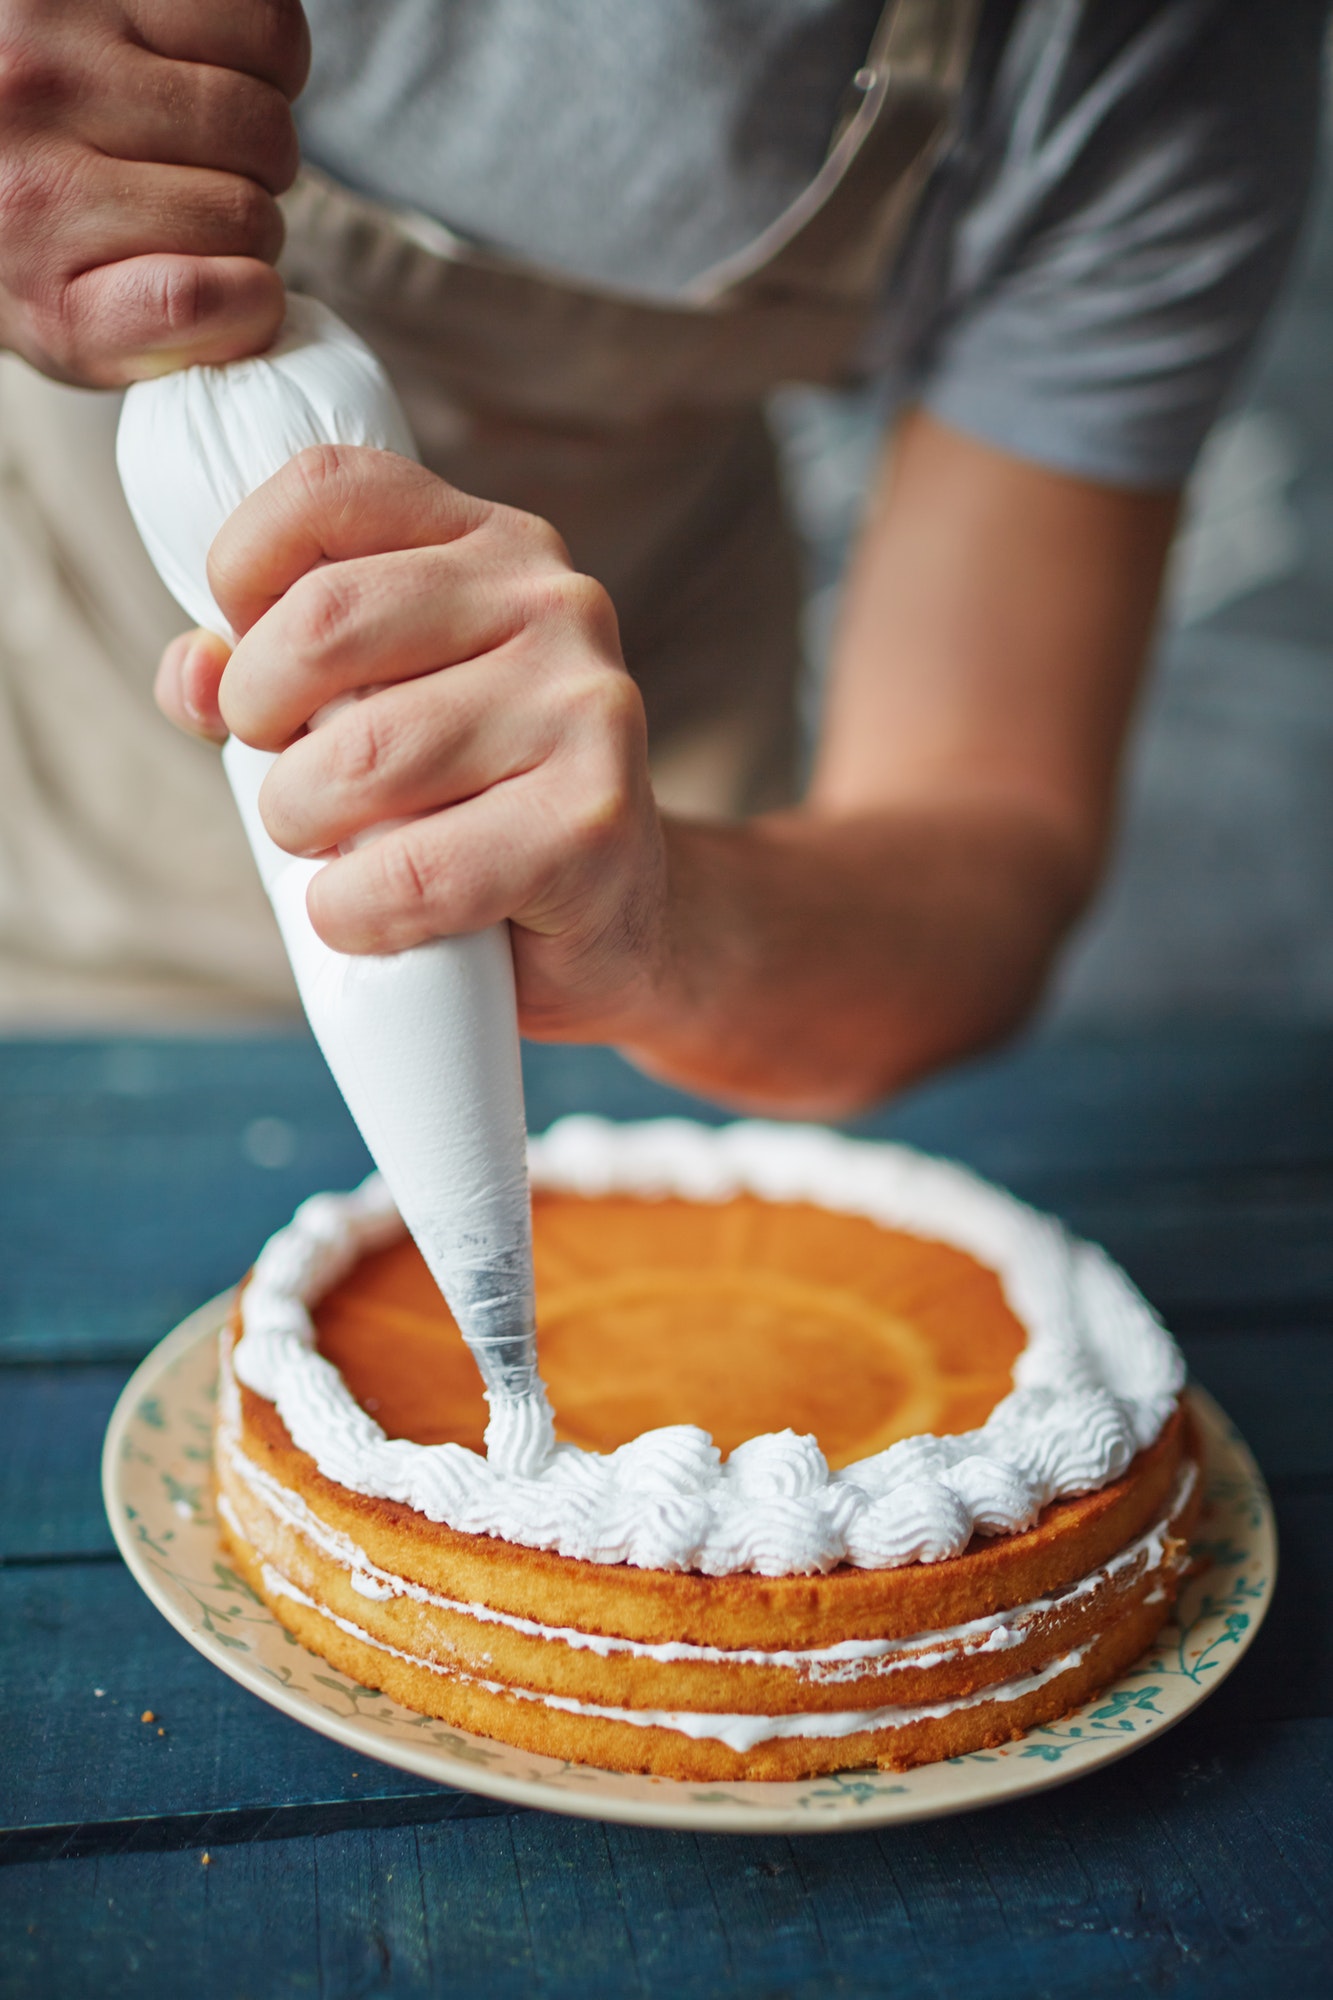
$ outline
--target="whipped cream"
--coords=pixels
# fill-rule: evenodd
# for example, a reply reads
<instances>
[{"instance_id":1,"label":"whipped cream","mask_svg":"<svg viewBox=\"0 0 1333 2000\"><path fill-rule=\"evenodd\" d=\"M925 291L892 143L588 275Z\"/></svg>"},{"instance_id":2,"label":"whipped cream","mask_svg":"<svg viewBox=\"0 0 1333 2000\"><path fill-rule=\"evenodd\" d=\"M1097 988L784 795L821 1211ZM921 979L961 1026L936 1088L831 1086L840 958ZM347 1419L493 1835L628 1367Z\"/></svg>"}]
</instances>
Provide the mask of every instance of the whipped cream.
<instances>
[{"instance_id":1,"label":"whipped cream","mask_svg":"<svg viewBox=\"0 0 1333 2000\"><path fill-rule=\"evenodd\" d=\"M1015 1387L979 1429L950 1437L916 1436L833 1473L813 1439L785 1431L747 1441L726 1460L704 1430L683 1424L651 1431L605 1455L531 1438L525 1469L503 1469L460 1444L422 1445L388 1437L317 1350L310 1307L366 1253L402 1229L385 1184L374 1176L351 1195L313 1197L263 1249L242 1298L243 1333L233 1356L238 1379L275 1404L291 1436L327 1477L363 1495L394 1500L451 1527L585 1560L723 1575L749 1571L772 1576L826 1571L841 1563L873 1569L960 1555L974 1533L1013 1533L1029 1525L1047 1502L1104 1486L1160 1434L1184 1383L1183 1359L1151 1309L1106 1254L962 1169L898 1147L845 1139L827 1131L744 1122L717 1131L674 1119L629 1126L571 1117L529 1145L534 1185L590 1196L618 1193L722 1202L744 1192L775 1202L807 1201L955 1246L994 1269L1028 1339L1014 1369Z\"/></svg>"},{"instance_id":2,"label":"whipped cream","mask_svg":"<svg viewBox=\"0 0 1333 2000\"><path fill-rule=\"evenodd\" d=\"M678 1640L651 1642L569 1626L553 1626L471 1600L454 1599L376 1564L352 1538L323 1520L298 1493L276 1480L241 1450L236 1414L228 1414L220 1444L228 1465L263 1513L346 1571L351 1589L375 1603L401 1598L603 1658L623 1655L663 1664L746 1665L787 1672L811 1684L843 1684L1010 1650L1021 1645L1052 1611L1066 1612L1120 1578L1128 1585L1165 1567L1174 1574L1186 1558L1185 1544L1174 1539L1174 1526L1197 1486L1198 1466L1184 1465L1162 1516L1108 1560L1060 1592L950 1626L899 1637L851 1639L820 1647L791 1649L724 1648ZM275 1556L238 1517L225 1491L218 1494L219 1510L237 1536L271 1562ZM1160 1586L1148 1601L1159 1601Z\"/></svg>"},{"instance_id":3,"label":"whipped cream","mask_svg":"<svg viewBox=\"0 0 1333 2000\"><path fill-rule=\"evenodd\" d=\"M308 885L323 864L288 856L271 841L259 816L259 792L274 757L231 739L224 752L225 768L284 940L309 1022L377 1166L478 1361L492 1404L491 1454L498 1465L528 1471L543 1461L550 1443L550 1412L536 1372L525 1128L513 974L507 927L431 942L393 956L352 956L334 952L317 937L305 908ZM133 386L124 397L116 457L128 504L146 548L169 590L198 624L235 639L208 586L207 557L218 530L245 498L305 447L327 443L374 446L416 458L410 427L375 355L336 316L313 300L291 295L283 331L266 354L220 367L194 367Z\"/></svg>"},{"instance_id":4,"label":"whipped cream","mask_svg":"<svg viewBox=\"0 0 1333 2000\"><path fill-rule=\"evenodd\" d=\"M669 1729L695 1740L716 1740L742 1755L766 1741L789 1739L836 1739L887 1728L898 1729L988 1704L1006 1704L1037 1691L1081 1665L1089 1646L1071 1649L1037 1672L988 1686L972 1694L926 1704L772 1714L643 1709L597 1705L569 1697L497 1683L396 1647L315 1601L270 1562L260 1565L264 1584L271 1596L284 1597L313 1612L357 1641L445 1679L481 1688L489 1693L536 1704L583 1718L614 1721L637 1727Z\"/></svg>"}]
</instances>

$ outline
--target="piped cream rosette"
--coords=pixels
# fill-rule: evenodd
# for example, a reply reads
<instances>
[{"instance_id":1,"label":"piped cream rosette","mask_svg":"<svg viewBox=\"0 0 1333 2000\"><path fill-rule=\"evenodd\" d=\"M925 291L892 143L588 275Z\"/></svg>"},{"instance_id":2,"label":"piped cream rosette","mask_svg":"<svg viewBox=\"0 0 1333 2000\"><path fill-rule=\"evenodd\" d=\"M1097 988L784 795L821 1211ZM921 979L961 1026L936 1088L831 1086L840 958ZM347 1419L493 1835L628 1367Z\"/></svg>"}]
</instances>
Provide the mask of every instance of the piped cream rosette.
<instances>
[{"instance_id":1,"label":"piped cream rosette","mask_svg":"<svg viewBox=\"0 0 1333 2000\"><path fill-rule=\"evenodd\" d=\"M361 1495L395 1500L448 1527L582 1559L720 1576L749 1571L771 1576L938 1561L962 1553L975 1532L1004 1535L1027 1527L1047 1503L1103 1487L1160 1436L1184 1384L1182 1356L1145 1301L1104 1252L960 1168L895 1146L852 1141L828 1132L745 1122L717 1131L677 1120L626 1126L570 1117L530 1144L534 1186L589 1197L624 1195L722 1203L741 1193L776 1202L809 1202L959 1248L993 1269L1028 1338L1014 1368L1014 1387L981 1428L958 1435L911 1437L834 1473L813 1438L788 1431L749 1439L725 1459L704 1429L678 1424L649 1432L607 1454L559 1444L530 1476L498 1476L494 1462L457 1443L423 1445L387 1435L316 1348L311 1309L362 1257L394 1240L403 1228L384 1184L373 1178L352 1195L315 1197L264 1247L245 1291L233 1368L242 1383L274 1404L294 1442L328 1478Z\"/></svg>"}]
</instances>

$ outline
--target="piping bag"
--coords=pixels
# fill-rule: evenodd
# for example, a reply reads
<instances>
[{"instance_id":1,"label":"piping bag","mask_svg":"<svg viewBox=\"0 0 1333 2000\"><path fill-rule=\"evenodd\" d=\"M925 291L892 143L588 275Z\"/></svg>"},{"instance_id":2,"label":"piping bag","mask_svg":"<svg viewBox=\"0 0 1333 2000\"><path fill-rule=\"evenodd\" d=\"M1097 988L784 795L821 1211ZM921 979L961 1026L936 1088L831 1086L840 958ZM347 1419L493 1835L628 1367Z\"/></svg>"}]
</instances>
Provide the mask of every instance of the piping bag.
<instances>
[{"instance_id":1,"label":"piping bag","mask_svg":"<svg viewBox=\"0 0 1333 2000\"><path fill-rule=\"evenodd\" d=\"M356 1123L481 1372L490 1408L486 1453L497 1469L527 1477L541 1470L553 1446L552 1419L537 1367L526 1137L512 958L507 925L430 942L391 955L354 957L333 951L316 935L306 910L306 888L323 863L288 856L269 838L258 812L259 787L276 757L229 739L223 763L283 939L309 1023ZM207 555L216 533L240 502L302 449L320 443L370 445L418 457L405 415L378 359L332 312L311 299L290 295L284 329L266 354L218 367L198 366L132 386L125 395L117 441L117 468L135 524L166 587L197 624L236 640L207 585Z\"/></svg>"}]
</instances>

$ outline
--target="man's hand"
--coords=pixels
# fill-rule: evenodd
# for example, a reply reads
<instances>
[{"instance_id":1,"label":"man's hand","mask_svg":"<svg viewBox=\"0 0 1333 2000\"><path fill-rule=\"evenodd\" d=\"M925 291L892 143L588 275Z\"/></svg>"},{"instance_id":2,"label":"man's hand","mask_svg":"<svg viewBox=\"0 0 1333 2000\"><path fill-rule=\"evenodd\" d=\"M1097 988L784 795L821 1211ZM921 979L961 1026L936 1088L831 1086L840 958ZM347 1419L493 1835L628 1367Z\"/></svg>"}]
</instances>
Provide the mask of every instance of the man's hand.
<instances>
[{"instance_id":1,"label":"man's hand","mask_svg":"<svg viewBox=\"0 0 1333 2000\"><path fill-rule=\"evenodd\" d=\"M163 708L186 726L283 752L260 801L271 833L292 852L322 853L393 817L423 816L328 865L311 887L311 914L323 937L343 950L377 951L511 917L524 1031L551 1039L613 1040L650 1072L741 1107L840 1116L1014 1028L1035 1003L1061 938L1097 882L1113 818L1116 771L1176 516L1174 495L1125 493L1031 466L916 413L903 422L849 579L815 780L803 807L730 826L659 818L648 785L641 704L621 664L611 607L542 523L461 495L418 468L381 453L306 453L248 501L218 535L209 571L216 597L243 636L229 662L222 643L199 633L169 649L158 686ZM380 690L302 735L323 704L367 685Z\"/></svg>"},{"instance_id":2,"label":"man's hand","mask_svg":"<svg viewBox=\"0 0 1333 2000\"><path fill-rule=\"evenodd\" d=\"M299 0L0 0L0 341L52 376L89 386L116 386L190 362L220 362L260 350L283 320L283 287L272 267L282 243L282 223L275 199L294 179L298 155L290 105L305 81L310 44Z\"/></svg>"},{"instance_id":3,"label":"man's hand","mask_svg":"<svg viewBox=\"0 0 1333 2000\"><path fill-rule=\"evenodd\" d=\"M642 700L621 659L615 614L603 589L572 569L560 538L541 520L467 497L412 463L385 452L334 446L302 453L239 508L213 543L208 574L215 597L240 637L233 653L201 633L169 648L158 681L159 702L174 721L209 735L225 727L252 746L282 753L261 790L260 810L273 840L292 854L329 854L386 822L407 821L330 861L311 885L310 917L325 942L344 952L387 952L511 919L522 1024L529 1034L613 1040L658 980L665 902L664 841L649 782ZM324 705L366 688L373 691L306 730Z\"/></svg>"}]
</instances>

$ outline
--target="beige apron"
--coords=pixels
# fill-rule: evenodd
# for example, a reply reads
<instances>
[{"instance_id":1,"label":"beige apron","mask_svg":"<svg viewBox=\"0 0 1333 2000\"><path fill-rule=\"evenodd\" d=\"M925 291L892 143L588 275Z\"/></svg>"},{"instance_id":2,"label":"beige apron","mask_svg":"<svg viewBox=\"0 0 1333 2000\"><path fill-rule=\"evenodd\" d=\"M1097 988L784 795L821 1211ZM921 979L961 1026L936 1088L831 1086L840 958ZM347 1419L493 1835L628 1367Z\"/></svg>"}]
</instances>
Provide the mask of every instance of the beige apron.
<instances>
[{"instance_id":1,"label":"beige apron","mask_svg":"<svg viewBox=\"0 0 1333 2000\"><path fill-rule=\"evenodd\" d=\"M698 279L678 302L653 303L584 287L474 248L428 219L397 212L307 172L287 199L286 278L334 306L382 355L402 396L427 465L463 488L543 514L563 533L576 565L605 583L619 612L627 662L645 694L658 796L678 811L744 812L792 794L800 591L798 552L782 500L763 399L782 381L835 383L849 376L883 293L887 270L946 130L971 45L978 0L897 0L886 8L823 168L797 201L755 243ZM6 358L0 381L0 1023L208 1016L294 1004L290 978L213 752L177 736L152 707L148 691L159 650L182 623L138 545L115 479L112 451L117 399L62 389Z\"/></svg>"}]
</instances>

